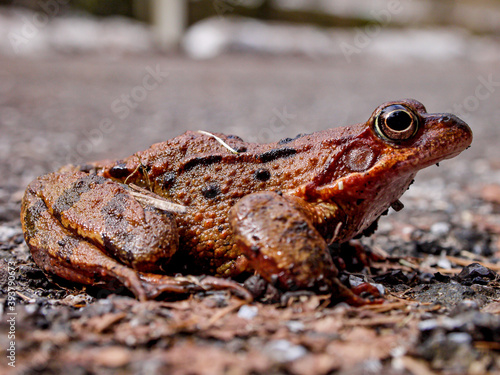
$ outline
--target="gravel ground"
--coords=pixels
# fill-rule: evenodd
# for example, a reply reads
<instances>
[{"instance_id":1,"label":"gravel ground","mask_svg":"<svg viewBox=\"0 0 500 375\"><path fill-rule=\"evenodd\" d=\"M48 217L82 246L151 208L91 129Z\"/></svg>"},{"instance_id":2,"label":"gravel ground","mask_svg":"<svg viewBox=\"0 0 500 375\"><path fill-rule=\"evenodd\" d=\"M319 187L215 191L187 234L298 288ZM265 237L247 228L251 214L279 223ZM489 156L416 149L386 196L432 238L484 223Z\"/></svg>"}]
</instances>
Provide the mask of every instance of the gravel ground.
<instances>
[{"instance_id":1,"label":"gravel ground","mask_svg":"<svg viewBox=\"0 0 500 375\"><path fill-rule=\"evenodd\" d=\"M386 59L356 58L349 63L343 59L245 54L227 54L208 61L192 61L179 54L114 56L66 54L42 57L0 57L0 243L0 294L3 304L0 338L1 348L9 348L8 285L15 290L16 369L9 366L4 354L0 360L1 373L67 373L139 373L210 374L214 373L359 374L500 373L500 314L497 261L500 256L500 73L497 61L470 59L429 61L416 59L392 62ZM50 283L31 261L19 227L19 204L24 188L34 177L69 163L123 157L194 128L240 135L247 140L265 142L312 131L366 121L375 107L385 101L409 97L422 101L430 112L453 111L469 123L475 136L472 147L458 157L422 172L402 200L406 209L383 218L378 232L364 242L375 252L386 253L386 260L373 264L372 272L387 289L388 303L378 308L325 307L321 297L300 297L286 307L261 303L242 308L238 300L223 294L196 296L185 301L140 303L127 296L111 295ZM492 270L465 268L461 278L449 278L474 261L480 261ZM143 80L153 84L145 91Z\"/></svg>"}]
</instances>

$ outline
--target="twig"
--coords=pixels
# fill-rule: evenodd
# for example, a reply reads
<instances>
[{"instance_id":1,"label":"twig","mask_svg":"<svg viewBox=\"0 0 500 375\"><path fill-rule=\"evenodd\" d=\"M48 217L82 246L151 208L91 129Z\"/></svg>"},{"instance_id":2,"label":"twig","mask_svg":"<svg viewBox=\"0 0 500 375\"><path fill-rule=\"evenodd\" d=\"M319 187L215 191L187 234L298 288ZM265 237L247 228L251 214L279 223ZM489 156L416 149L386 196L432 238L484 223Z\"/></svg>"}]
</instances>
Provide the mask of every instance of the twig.
<instances>
[{"instance_id":1,"label":"twig","mask_svg":"<svg viewBox=\"0 0 500 375\"><path fill-rule=\"evenodd\" d=\"M218 142L232 153L234 154L238 154L238 152L234 149L231 147L224 141L219 137L213 134L202 130L198 130L199 133L209 136L213 138Z\"/></svg>"},{"instance_id":2,"label":"twig","mask_svg":"<svg viewBox=\"0 0 500 375\"><path fill-rule=\"evenodd\" d=\"M413 358L409 356L405 356L401 358L400 359L404 367L411 373L415 375L436 375L436 372L432 371L429 367L427 363L422 360L420 360Z\"/></svg>"},{"instance_id":3,"label":"twig","mask_svg":"<svg viewBox=\"0 0 500 375\"><path fill-rule=\"evenodd\" d=\"M500 350L500 343L496 342L488 341L478 341L474 342L474 347L478 349L485 349L496 350Z\"/></svg>"},{"instance_id":4,"label":"twig","mask_svg":"<svg viewBox=\"0 0 500 375\"><path fill-rule=\"evenodd\" d=\"M29 302L33 302L34 300L34 298L29 297L25 295L18 291L16 291L16 294L20 297L25 301Z\"/></svg>"},{"instance_id":5,"label":"twig","mask_svg":"<svg viewBox=\"0 0 500 375\"><path fill-rule=\"evenodd\" d=\"M393 325L397 324L401 322L402 318L401 316L378 316L373 318L368 318L350 319L343 324L346 326L363 326L365 327L385 325Z\"/></svg>"},{"instance_id":6,"label":"twig","mask_svg":"<svg viewBox=\"0 0 500 375\"><path fill-rule=\"evenodd\" d=\"M152 206L161 210L182 214L187 213L187 207L182 205L171 202L162 197L155 194L154 195L148 191L134 184L130 184L129 186L136 191L130 191L130 194L136 198L139 202L143 204Z\"/></svg>"},{"instance_id":7,"label":"twig","mask_svg":"<svg viewBox=\"0 0 500 375\"><path fill-rule=\"evenodd\" d=\"M240 300L240 301L235 304L236 305L229 306L220 310L212 316L204 326L203 329L208 329L220 319L226 315L232 312L237 310L242 306L248 303L245 301Z\"/></svg>"},{"instance_id":8,"label":"twig","mask_svg":"<svg viewBox=\"0 0 500 375\"><path fill-rule=\"evenodd\" d=\"M404 259L400 259L399 262L402 265L409 267L413 269L419 269L419 266L412 263Z\"/></svg>"},{"instance_id":9,"label":"twig","mask_svg":"<svg viewBox=\"0 0 500 375\"><path fill-rule=\"evenodd\" d=\"M464 259L452 256L446 256L446 257L449 261L461 266L467 266L471 264L472 263L478 263L485 267L486 267L494 271L500 272L500 265L492 263L481 261L476 261L468 259Z\"/></svg>"},{"instance_id":10,"label":"twig","mask_svg":"<svg viewBox=\"0 0 500 375\"><path fill-rule=\"evenodd\" d=\"M380 305L369 305L363 306L363 309L368 310L370 310L377 313L381 313L393 310L398 310L403 308L407 306L413 302L404 300L403 301L393 302Z\"/></svg>"}]
</instances>

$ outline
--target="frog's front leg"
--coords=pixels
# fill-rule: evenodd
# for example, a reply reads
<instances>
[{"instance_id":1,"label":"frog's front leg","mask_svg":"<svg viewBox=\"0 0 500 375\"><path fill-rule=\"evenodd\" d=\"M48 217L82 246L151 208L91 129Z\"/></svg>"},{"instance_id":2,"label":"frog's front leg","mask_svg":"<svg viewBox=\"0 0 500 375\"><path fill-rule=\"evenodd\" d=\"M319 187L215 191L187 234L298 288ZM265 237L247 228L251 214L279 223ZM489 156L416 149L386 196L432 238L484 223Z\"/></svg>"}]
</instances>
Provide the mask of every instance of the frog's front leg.
<instances>
[{"instance_id":1,"label":"frog's front leg","mask_svg":"<svg viewBox=\"0 0 500 375\"><path fill-rule=\"evenodd\" d=\"M164 292L171 293L184 293L198 290L228 288L241 293L242 288L209 278L200 279L192 278L180 278L150 273L161 270L178 248L178 238L174 216L138 203L125 187L102 177L74 171L65 173L55 173L40 177L30 184L23 199L21 217L26 240L35 261L43 270L68 280L91 285L117 280L127 287L141 300L153 298Z\"/></svg>"},{"instance_id":2,"label":"frog's front leg","mask_svg":"<svg viewBox=\"0 0 500 375\"><path fill-rule=\"evenodd\" d=\"M295 198L283 196L273 192L258 192L244 197L231 209L230 220L234 233L236 243L240 246L242 251L248 258L251 266L265 279L279 288L286 290L313 289L321 292L332 293L334 298L344 300L354 305L361 305L368 302L355 294L337 279L338 271L334 265L325 240L314 226L311 219L306 215L307 209L300 209L300 202ZM308 205L303 200L302 205Z\"/></svg>"}]
</instances>

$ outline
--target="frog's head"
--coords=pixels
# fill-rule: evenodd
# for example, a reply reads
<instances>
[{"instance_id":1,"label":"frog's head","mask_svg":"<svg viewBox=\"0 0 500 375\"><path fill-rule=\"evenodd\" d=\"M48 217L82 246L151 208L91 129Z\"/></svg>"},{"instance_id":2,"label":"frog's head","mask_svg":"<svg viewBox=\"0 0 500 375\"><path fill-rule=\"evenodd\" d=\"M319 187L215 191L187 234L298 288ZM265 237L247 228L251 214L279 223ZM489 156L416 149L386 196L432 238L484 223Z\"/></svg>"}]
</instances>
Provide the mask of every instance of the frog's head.
<instances>
[{"instance_id":1,"label":"frog's head","mask_svg":"<svg viewBox=\"0 0 500 375\"><path fill-rule=\"evenodd\" d=\"M345 241L364 231L385 211L398 200L411 183L417 171L446 159L456 156L472 143L472 133L468 125L456 116L446 113L428 114L420 101L408 100L389 102L378 107L366 123L343 129L341 140L335 142L330 161L315 180L305 186L305 194L333 212L332 216L339 222L333 241Z\"/></svg>"}]
</instances>

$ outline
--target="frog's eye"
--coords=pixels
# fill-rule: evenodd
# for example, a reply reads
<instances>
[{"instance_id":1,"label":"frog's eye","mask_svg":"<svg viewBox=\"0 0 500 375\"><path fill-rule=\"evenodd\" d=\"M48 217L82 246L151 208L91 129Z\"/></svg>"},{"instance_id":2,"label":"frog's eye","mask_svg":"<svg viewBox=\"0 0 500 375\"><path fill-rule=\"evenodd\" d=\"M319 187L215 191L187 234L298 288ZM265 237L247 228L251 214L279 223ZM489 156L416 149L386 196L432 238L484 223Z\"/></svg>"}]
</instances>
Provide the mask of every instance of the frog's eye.
<instances>
[{"instance_id":1,"label":"frog's eye","mask_svg":"<svg viewBox=\"0 0 500 375\"><path fill-rule=\"evenodd\" d=\"M375 129L378 135L382 138L397 142L407 140L414 136L418 129L418 118L412 112L402 105L391 105L382 110L375 120Z\"/></svg>"}]
</instances>

